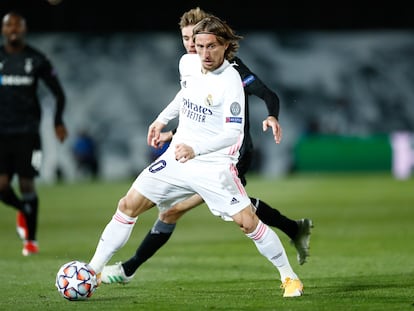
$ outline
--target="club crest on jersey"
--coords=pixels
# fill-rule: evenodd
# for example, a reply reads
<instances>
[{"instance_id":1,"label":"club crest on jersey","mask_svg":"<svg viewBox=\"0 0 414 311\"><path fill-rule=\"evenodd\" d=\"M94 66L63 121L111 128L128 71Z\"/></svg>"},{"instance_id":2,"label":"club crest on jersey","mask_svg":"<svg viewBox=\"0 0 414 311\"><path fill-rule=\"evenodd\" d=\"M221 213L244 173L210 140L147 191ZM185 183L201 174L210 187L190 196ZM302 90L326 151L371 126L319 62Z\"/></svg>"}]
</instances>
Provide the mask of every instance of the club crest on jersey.
<instances>
[{"instance_id":1,"label":"club crest on jersey","mask_svg":"<svg viewBox=\"0 0 414 311\"><path fill-rule=\"evenodd\" d=\"M211 94L210 94L206 97L205 101L205 104L208 106L212 106L213 104L213 99Z\"/></svg>"},{"instance_id":2,"label":"club crest on jersey","mask_svg":"<svg viewBox=\"0 0 414 311\"><path fill-rule=\"evenodd\" d=\"M33 64L31 63L34 61L30 58L26 58L25 60L25 64L24 68L26 73L30 73L31 72L33 68Z\"/></svg>"}]
</instances>

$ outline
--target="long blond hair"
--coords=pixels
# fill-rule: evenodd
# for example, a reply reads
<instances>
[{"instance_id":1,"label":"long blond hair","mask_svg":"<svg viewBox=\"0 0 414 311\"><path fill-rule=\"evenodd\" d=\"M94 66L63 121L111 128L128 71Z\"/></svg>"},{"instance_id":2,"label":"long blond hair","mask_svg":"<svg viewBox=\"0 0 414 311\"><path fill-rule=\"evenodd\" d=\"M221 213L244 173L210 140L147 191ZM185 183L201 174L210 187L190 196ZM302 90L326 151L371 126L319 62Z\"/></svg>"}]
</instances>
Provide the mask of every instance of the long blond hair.
<instances>
[{"instance_id":1,"label":"long blond hair","mask_svg":"<svg viewBox=\"0 0 414 311\"><path fill-rule=\"evenodd\" d=\"M218 42L223 45L227 43L230 45L226 50L224 55L227 60L233 59L238 50L239 46L239 42L243 37L235 34L235 33L226 22L217 17L213 15L208 15L210 16L204 18L199 22L195 26L193 30L193 38L194 40L196 35L204 33L213 34L216 36Z\"/></svg>"}]
</instances>

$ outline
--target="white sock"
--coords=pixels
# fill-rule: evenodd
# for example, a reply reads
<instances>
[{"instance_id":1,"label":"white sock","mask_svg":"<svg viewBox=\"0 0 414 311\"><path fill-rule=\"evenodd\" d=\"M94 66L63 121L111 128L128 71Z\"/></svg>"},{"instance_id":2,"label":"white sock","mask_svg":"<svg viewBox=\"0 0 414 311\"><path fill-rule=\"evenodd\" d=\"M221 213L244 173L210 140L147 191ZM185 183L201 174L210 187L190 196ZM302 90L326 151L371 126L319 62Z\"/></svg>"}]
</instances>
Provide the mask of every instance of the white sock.
<instances>
[{"instance_id":1,"label":"white sock","mask_svg":"<svg viewBox=\"0 0 414 311\"><path fill-rule=\"evenodd\" d=\"M89 264L94 269L96 273L100 273L103 269L107 262L111 259L115 252L125 245L129 238L132 232L132 230L138 217L131 217L125 214L118 209L114 215L111 220L106 226L101 236L99 241L94 255L92 259Z\"/></svg>"},{"instance_id":2,"label":"white sock","mask_svg":"<svg viewBox=\"0 0 414 311\"><path fill-rule=\"evenodd\" d=\"M259 223L255 230L251 233L245 235L251 239L252 239L260 253L268 259L279 271L282 283L288 277L292 279L296 279L298 278L291 267L284 248L279 238L276 233L272 230L265 224L259 220Z\"/></svg>"}]
</instances>

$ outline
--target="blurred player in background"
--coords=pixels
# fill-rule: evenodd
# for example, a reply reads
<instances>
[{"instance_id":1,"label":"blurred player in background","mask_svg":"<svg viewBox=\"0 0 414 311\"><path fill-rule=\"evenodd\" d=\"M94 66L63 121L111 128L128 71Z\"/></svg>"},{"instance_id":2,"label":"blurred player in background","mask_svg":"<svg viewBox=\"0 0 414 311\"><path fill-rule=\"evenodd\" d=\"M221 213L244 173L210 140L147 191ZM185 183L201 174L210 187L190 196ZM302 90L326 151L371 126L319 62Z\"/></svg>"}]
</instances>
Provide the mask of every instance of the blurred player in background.
<instances>
[{"instance_id":1,"label":"blurred player in background","mask_svg":"<svg viewBox=\"0 0 414 311\"><path fill-rule=\"evenodd\" d=\"M88 131L84 129L79 131L77 136L73 144L72 149L72 154L77 165L78 173L80 173L82 177L91 177L96 180L99 176L99 167L98 152L96 142Z\"/></svg>"},{"instance_id":2,"label":"blurred player in background","mask_svg":"<svg viewBox=\"0 0 414 311\"><path fill-rule=\"evenodd\" d=\"M35 254L39 251L36 237L38 216L38 197L35 187L34 179L37 175L41 162L41 142L39 129L41 116L41 109L37 93L38 84L41 79L52 93L56 102L54 128L56 136L61 143L67 138L67 131L62 118L65 102L64 92L52 64L45 55L29 45L25 43L26 23L24 17L16 12L10 12L2 18L2 34L5 42L0 48L0 186L0 200L18 210L17 219L17 232L24 243L22 252L24 256ZM16 174L18 178L18 182L21 198L16 194L11 183Z\"/></svg>"},{"instance_id":3,"label":"blurred player in background","mask_svg":"<svg viewBox=\"0 0 414 311\"><path fill-rule=\"evenodd\" d=\"M177 220L186 212L204 202L199 195L195 195L191 198L177 204L165 212L160 214L158 219L137 250L135 255L125 262L105 267L102 273L102 283L126 283L130 281L138 268L143 263L168 241L174 230ZM246 185L245 175L249 169L253 154L253 145L250 133L248 102L248 95L254 95L260 98L265 102L268 112L268 116L263 122L263 131L271 128L276 143L280 143L282 132L278 119L279 111L279 97L265 85L238 57L234 57L230 62L235 63L234 68L238 71L243 81L246 102L245 107L246 120L244 130L244 139L237 165L238 175L244 185ZM259 199L250 197L251 201L255 207L257 215L265 224L279 228L290 237L297 251L297 257L299 264L304 264L309 253L309 246L312 223L311 219L303 219L296 221L287 218L278 211ZM195 44L193 40L193 29L197 23L209 14L197 7L186 12L182 15L179 23L184 47L187 53L192 54L196 53ZM162 140L159 147L161 148L163 143L172 140L173 132L162 133Z\"/></svg>"},{"instance_id":4,"label":"blurred player in background","mask_svg":"<svg viewBox=\"0 0 414 311\"><path fill-rule=\"evenodd\" d=\"M119 248L123 246L129 238L138 216L156 204L160 211L165 211L197 192L206 203L213 215L220 216L226 220L233 220L249 239L253 241L258 251L278 269L284 290L283 297L296 297L302 295L303 285L290 265L284 248L276 233L259 219L238 175L236 167L244 134L245 110L244 90L239 74L229 62L237 51L241 37L236 35L228 25L217 17L209 16L197 23L193 29L197 55L185 54L180 61L181 88L171 103L163 110L149 127L147 142L154 147L158 146L161 130L172 120L179 117L179 125L169 147L158 159L141 172L125 196L119 201L117 210L112 219L105 227L90 265L97 273L101 273L105 265Z\"/></svg>"}]
</instances>

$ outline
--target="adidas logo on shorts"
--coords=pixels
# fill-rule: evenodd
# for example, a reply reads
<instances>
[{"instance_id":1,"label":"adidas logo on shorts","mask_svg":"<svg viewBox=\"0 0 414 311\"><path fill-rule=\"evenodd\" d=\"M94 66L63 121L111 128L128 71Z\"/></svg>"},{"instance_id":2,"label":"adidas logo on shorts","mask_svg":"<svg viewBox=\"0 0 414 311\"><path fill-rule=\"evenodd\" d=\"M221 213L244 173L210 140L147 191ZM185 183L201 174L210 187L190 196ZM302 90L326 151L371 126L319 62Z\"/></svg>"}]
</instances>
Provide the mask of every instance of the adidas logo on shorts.
<instances>
[{"instance_id":1,"label":"adidas logo on shorts","mask_svg":"<svg viewBox=\"0 0 414 311\"><path fill-rule=\"evenodd\" d=\"M233 205L239 203L239 201L235 198L233 197L230 203L230 205Z\"/></svg>"}]
</instances>

